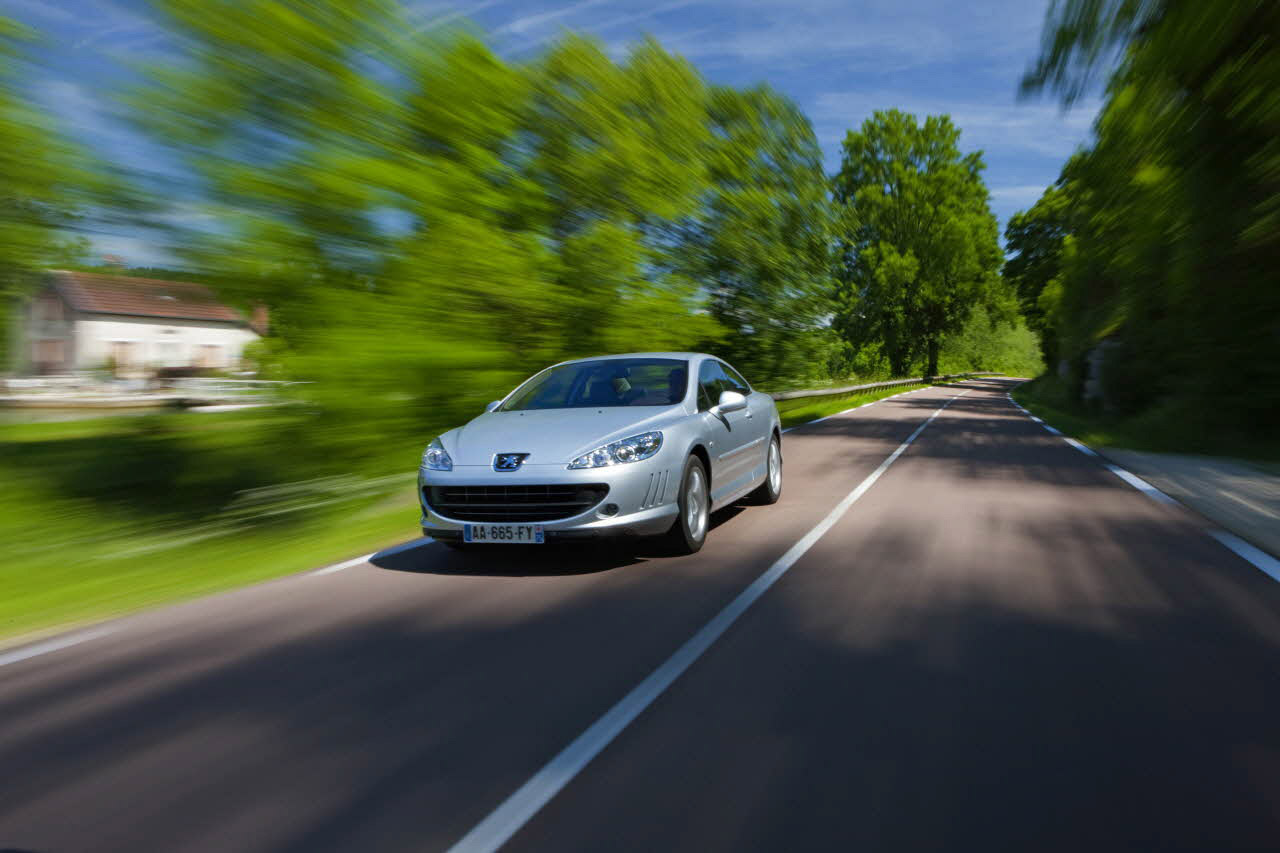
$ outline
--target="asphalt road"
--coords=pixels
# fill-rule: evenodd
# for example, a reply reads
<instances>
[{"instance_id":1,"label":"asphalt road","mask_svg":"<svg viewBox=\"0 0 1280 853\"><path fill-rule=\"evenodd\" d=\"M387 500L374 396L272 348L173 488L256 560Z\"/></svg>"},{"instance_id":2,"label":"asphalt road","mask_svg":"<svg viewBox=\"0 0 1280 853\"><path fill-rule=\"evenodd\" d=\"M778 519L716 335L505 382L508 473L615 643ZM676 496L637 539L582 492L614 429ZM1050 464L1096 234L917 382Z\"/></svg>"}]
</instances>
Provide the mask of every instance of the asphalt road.
<instances>
[{"instance_id":1,"label":"asphalt road","mask_svg":"<svg viewBox=\"0 0 1280 853\"><path fill-rule=\"evenodd\" d=\"M510 850L1280 850L1280 585L1209 537L1197 515L1152 501L1027 418L1004 398L1010 383L985 380L909 394L790 432L784 442L785 488L780 504L720 512L704 551L687 559L596 549L500 549L459 556L434 543L329 574L290 578L129 618L108 635L0 667L0 851L430 851L452 846L651 673L813 529L937 409L959 393L869 489L668 688L510 838Z\"/></svg>"}]
</instances>

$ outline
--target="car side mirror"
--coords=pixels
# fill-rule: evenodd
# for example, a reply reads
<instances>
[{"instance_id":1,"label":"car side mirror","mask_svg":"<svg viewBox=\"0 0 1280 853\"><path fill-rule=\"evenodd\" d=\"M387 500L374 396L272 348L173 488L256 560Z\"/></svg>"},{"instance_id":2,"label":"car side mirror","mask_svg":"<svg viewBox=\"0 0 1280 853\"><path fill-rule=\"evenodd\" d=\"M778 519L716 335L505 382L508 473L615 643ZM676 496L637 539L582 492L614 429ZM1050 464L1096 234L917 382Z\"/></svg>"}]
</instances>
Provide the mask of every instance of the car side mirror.
<instances>
[{"instance_id":1,"label":"car side mirror","mask_svg":"<svg viewBox=\"0 0 1280 853\"><path fill-rule=\"evenodd\" d=\"M727 390L722 392L715 410L718 415L745 409L748 405L746 397L742 394L734 391Z\"/></svg>"},{"instance_id":2,"label":"car side mirror","mask_svg":"<svg viewBox=\"0 0 1280 853\"><path fill-rule=\"evenodd\" d=\"M487 404L485 408L485 413L491 412L498 408L502 401L500 400L496 400Z\"/></svg>"}]
</instances>

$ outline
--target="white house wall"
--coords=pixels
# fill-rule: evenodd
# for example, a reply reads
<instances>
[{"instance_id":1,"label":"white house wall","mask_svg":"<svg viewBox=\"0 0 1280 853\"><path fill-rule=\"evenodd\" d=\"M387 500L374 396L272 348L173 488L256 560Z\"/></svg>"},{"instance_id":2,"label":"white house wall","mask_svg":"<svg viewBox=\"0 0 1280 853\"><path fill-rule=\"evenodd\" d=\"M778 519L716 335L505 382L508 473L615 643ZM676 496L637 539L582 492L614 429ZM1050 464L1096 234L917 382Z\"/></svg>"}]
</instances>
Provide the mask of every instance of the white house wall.
<instances>
[{"instance_id":1,"label":"white house wall","mask_svg":"<svg viewBox=\"0 0 1280 853\"><path fill-rule=\"evenodd\" d=\"M191 365L199 363L202 347L218 347L219 359L218 367L234 367L240 361L245 345L259 337L252 330L227 324L196 321L167 321L153 319L80 315L75 324L75 365L78 370L101 367L113 354L113 342L133 343L139 366Z\"/></svg>"}]
</instances>

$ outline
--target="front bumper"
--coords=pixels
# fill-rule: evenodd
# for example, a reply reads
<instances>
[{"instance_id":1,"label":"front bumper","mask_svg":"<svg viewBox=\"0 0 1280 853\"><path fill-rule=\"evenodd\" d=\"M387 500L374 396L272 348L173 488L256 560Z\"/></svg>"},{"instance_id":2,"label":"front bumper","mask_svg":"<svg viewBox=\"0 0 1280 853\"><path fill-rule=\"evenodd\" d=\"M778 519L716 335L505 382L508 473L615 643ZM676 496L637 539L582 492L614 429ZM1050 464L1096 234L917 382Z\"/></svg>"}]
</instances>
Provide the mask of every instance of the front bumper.
<instances>
[{"instance_id":1,"label":"front bumper","mask_svg":"<svg viewBox=\"0 0 1280 853\"><path fill-rule=\"evenodd\" d=\"M609 488L608 494L587 510L562 519L543 520L504 518L501 523L533 523L542 525L548 541L620 536L640 536L660 534L669 530L678 513L676 499L679 474L657 454L652 460L604 468L569 470L563 465L526 465L516 472L495 472L488 466L458 466L447 472L419 468L418 493L422 511L421 526L424 534L440 539L461 539L464 524L481 522L451 518L435 510L429 503L428 488L434 486L514 486L606 484ZM616 513L605 512L611 504L617 507Z\"/></svg>"}]
</instances>

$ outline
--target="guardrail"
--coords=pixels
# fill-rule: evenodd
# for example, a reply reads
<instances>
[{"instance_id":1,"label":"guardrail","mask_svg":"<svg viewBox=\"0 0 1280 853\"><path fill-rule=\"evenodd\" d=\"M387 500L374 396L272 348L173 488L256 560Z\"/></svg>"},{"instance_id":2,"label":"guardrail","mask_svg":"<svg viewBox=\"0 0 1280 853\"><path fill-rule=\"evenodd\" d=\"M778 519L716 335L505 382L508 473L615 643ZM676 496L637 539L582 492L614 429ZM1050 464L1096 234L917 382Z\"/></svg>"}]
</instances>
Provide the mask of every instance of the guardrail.
<instances>
[{"instance_id":1,"label":"guardrail","mask_svg":"<svg viewBox=\"0 0 1280 853\"><path fill-rule=\"evenodd\" d=\"M866 391L954 379L961 379L988 376L1002 376L1006 374L995 372L978 372L975 373L950 374L928 377L894 380L828 389L799 390L769 394L776 401L829 396L839 396Z\"/></svg>"}]
</instances>

